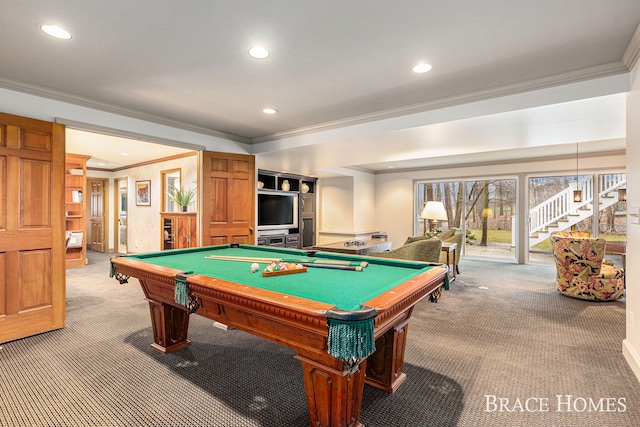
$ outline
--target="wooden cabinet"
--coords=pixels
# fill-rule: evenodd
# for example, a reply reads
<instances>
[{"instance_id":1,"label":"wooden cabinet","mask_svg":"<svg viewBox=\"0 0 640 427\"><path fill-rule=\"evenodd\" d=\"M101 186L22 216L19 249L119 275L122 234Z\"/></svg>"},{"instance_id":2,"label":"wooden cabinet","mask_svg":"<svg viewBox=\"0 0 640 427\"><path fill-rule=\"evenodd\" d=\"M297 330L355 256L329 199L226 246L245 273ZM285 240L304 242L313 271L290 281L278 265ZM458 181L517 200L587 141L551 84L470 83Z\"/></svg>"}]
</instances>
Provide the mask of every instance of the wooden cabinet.
<instances>
[{"instance_id":1,"label":"wooden cabinet","mask_svg":"<svg viewBox=\"0 0 640 427\"><path fill-rule=\"evenodd\" d=\"M296 194L298 199L297 222L294 226L288 225L282 225L281 230L274 226L262 227L258 220L258 245L263 245L296 248L313 247L315 243L316 227L316 178L263 170L259 170L257 186L259 194L264 193ZM259 219L261 206L260 200L258 204Z\"/></svg>"},{"instance_id":2,"label":"wooden cabinet","mask_svg":"<svg viewBox=\"0 0 640 427\"><path fill-rule=\"evenodd\" d=\"M316 242L316 186L317 180L314 178L303 177L301 183L301 216L300 220L301 226L301 244L302 248L315 246Z\"/></svg>"},{"instance_id":3,"label":"wooden cabinet","mask_svg":"<svg viewBox=\"0 0 640 427\"><path fill-rule=\"evenodd\" d=\"M257 239L257 244L259 245L281 247L300 249L300 235L297 233L288 234L264 235Z\"/></svg>"},{"instance_id":4,"label":"wooden cabinet","mask_svg":"<svg viewBox=\"0 0 640 427\"><path fill-rule=\"evenodd\" d=\"M161 250L165 250L185 248L198 247L197 238L197 214L192 212L184 213L170 212L172 213L161 213Z\"/></svg>"},{"instance_id":5,"label":"wooden cabinet","mask_svg":"<svg viewBox=\"0 0 640 427\"><path fill-rule=\"evenodd\" d=\"M86 240L85 236L86 224L85 196L86 192L86 163L90 156L71 154L66 154L65 179L65 217L67 238L66 257L66 267L74 267L86 265Z\"/></svg>"}]
</instances>

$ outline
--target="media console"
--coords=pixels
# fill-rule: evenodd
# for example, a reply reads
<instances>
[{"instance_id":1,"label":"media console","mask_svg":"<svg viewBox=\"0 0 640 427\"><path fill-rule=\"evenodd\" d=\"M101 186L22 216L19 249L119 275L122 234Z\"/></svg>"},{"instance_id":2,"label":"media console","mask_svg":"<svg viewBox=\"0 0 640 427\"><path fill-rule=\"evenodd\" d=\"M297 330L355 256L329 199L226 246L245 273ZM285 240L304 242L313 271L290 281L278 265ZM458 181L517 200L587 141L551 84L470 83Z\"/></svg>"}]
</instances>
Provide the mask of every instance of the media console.
<instances>
[{"instance_id":1,"label":"media console","mask_svg":"<svg viewBox=\"0 0 640 427\"><path fill-rule=\"evenodd\" d=\"M256 187L258 192L257 201L258 205L257 240L258 245L292 248L312 247L316 241L315 223L316 219L315 209L316 199L316 178L263 170L259 170Z\"/></svg>"}]
</instances>

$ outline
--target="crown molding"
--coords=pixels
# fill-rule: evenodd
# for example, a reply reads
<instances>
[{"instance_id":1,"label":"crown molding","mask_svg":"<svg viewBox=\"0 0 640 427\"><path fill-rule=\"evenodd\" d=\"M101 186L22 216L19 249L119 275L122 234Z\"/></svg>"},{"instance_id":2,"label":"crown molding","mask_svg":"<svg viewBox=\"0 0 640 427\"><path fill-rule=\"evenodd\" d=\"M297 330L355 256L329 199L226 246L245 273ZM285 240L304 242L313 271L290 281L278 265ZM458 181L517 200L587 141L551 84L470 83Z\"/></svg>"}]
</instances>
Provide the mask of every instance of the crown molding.
<instances>
[{"instance_id":1,"label":"crown molding","mask_svg":"<svg viewBox=\"0 0 640 427\"><path fill-rule=\"evenodd\" d=\"M91 167L87 167L87 170L107 172L118 172L139 167L151 165L160 163L164 162L198 155L198 152L194 151L161 158L133 164L110 169Z\"/></svg>"},{"instance_id":2,"label":"crown molding","mask_svg":"<svg viewBox=\"0 0 640 427\"><path fill-rule=\"evenodd\" d=\"M407 172L414 172L428 169L429 171L438 170L442 170L465 169L473 167L510 165L515 164L519 164L536 163L558 161L573 161L575 164L576 156L573 154L563 154L565 155L528 157L524 157L509 159L482 161L476 161L464 163L454 163L443 165L416 167L411 167L407 168L397 167L391 170L374 171L373 174L389 174ZM580 154L580 160L618 156L626 156L626 150L613 150L606 151ZM372 173L372 170L362 169L363 172ZM590 168L587 170L596 170L598 169Z\"/></svg>"},{"instance_id":3,"label":"crown molding","mask_svg":"<svg viewBox=\"0 0 640 427\"><path fill-rule=\"evenodd\" d=\"M319 124L297 129L267 135L251 139L251 144L254 144L303 135L381 120L430 111L492 99L556 87L564 85L622 74L630 72L621 60L614 62L576 71L513 84L469 93L463 95L444 98L377 112Z\"/></svg>"},{"instance_id":4,"label":"crown molding","mask_svg":"<svg viewBox=\"0 0 640 427\"><path fill-rule=\"evenodd\" d=\"M71 104L94 109L127 117L141 120L180 129L216 137L240 143L247 144L251 143L250 139L240 136L197 126L178 121L168 119L158 116L91 100L85 98L44 87L25 83L4 78L0 78L0 87L7 89Z\"/></svg>"},{"instance_id":5,"label":"crown molding","mask_svg":"<svg viewBox=\"0 0 640 427\"><path fill-rule=\"evenodd\" d=\"M59 117L55 118L56 123L64 125L68 128L122 138L147 142L198 151L206 150L206 147L197 144L187 143L181 141L159 137L128 131L92 124Z\"/></svg>"},{"instance_id":6,"label":"crown molding","mask_svg":"<svg viewBox=\"0 0 640 427\"><path fill-rule=\"evenodd\" d=\"M635 32L630 41L622 57L622 61L627 67L630 70L635 66L640 56L640 25L638 25Z\"/></svg>"}]
</instances>

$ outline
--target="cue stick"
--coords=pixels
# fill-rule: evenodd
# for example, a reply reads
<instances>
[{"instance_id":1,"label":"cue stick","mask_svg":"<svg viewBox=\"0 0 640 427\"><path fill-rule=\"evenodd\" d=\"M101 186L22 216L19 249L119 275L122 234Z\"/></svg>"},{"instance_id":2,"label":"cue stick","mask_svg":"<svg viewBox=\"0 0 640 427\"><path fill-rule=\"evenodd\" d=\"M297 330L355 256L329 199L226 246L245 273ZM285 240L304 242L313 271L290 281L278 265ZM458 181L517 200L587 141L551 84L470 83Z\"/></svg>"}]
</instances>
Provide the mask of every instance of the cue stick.
<instances>
[{"instance_id":1,"label":"cue stick","mask_svg":"<svg viewBox=\"0 0 640 427\"><path fill-rule=\"evenodd\" d=\"M281 258L271 258L251 257L233 256L211 255L204 258L217 260L238 261L248 262L265 263L277 262L281 262L284 260Z\"/></svg>"},{"instance_id":2,"label":"cue stick","mask_svg":"<svg viewBox=\"0 0 640 427\"><path fill-rule=\"evenodd\" d=\"M289 261L279 258L269 258L253 257L214 255L204 257L207 259L233 261L262 263L285 262L300 264L307 267L311 267L335 269L355 271L361 271L364 267L363 265L355 266L326 262L318 260L310 262L304 262L296 260L289 260Z\"/></svg>"},{"instance_id":3,"label":"cue stick","mask_svg":"<svg viewBox=\"0 0 640 427\"><path fill-rule=\"evenodd\" d=\"M306 263L302 262L300 264L306 267L321 268L333 269L353 271L363 271L363 267L359 266L353 266L333 264L310 263Z\"/></svg>"},{"instance_id":4,"label":"cue stick","mask_svg":"<svg viewBox=\"0 0 640 427\"><path fill-rule=\"evenodd\" d=\"M332 260L328 259L326 260L322 259L318 259L314 261L312 261L313 263L326 264L340 265L351 266L367 267L369 262L365 261L359 262L359 263L355 261L337 260Z\"/></svg>"}]
</instances>

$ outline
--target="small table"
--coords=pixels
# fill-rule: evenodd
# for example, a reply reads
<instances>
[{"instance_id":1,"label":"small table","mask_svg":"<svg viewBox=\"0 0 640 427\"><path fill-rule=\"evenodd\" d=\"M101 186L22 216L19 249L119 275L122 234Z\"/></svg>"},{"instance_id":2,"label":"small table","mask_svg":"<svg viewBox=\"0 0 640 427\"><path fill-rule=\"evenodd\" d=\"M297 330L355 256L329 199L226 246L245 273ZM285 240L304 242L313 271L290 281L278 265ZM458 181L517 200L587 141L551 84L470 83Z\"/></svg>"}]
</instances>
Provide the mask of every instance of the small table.
<instances>
[{"instance_id":1,"label":"small table","mask_svg":"<svg viewBox=\"0 0 640 427\"><path fill-rule=\"evenodd\" d=\"M457 256L456 257L457 247L457 243L453 242L443 242L442 245L441 250L446 253L446 263L448 268L452 270L453 274L452 278L450 280L451 282L456 280L456 274L459 273L458 266L456 262ZM450 253L452 253L453 261L453 267L451 267L450 258Z\"/></svg>"},{"instance_id":2,"label":"small table","mask_svg":"<svg viewBox=\"0 0 640 427\"><path fill-rule=\"evenodd\" d=\"M626 270L626 241L613 241L611 242L607 241L605 247L605 254L613 255L617 255L621 256L622 263L623 267L623 270Z\"/></svg>"},{"instance_id":3,"label":"small table","mask_svg":"<svg viewBox=\"0 0 640 427\"><path fill-rule=\"evenodd\" d=\"M313 249L315 250L357 255L369 255L370 252L375 251L386 251L392 249L392 242L381 238L372 238L367 240L359 240L357 239L337 242L314 246Z\"/></svg>"}]
</instances>

